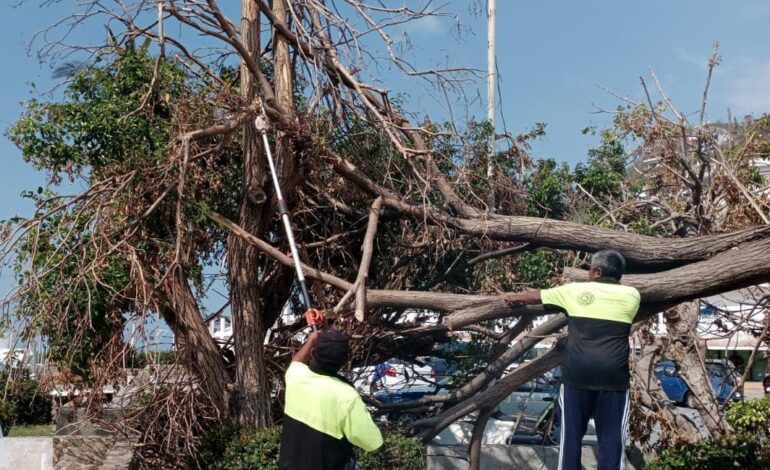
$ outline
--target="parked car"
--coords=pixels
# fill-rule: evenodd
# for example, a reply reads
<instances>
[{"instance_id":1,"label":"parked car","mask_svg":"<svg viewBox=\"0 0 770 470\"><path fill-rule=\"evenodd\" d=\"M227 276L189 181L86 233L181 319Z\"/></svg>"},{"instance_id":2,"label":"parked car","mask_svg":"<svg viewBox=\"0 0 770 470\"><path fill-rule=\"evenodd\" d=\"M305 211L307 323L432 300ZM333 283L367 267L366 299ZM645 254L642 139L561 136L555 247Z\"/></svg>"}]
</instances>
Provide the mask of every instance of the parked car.
<instances>
[{"instance_id":1,"label":"parked car","mask_svg":"<svg viewBox=\"0 0 770 470\"><path fill-rule=\"evenodd\" d=\"M436 386L430 385L418 385L407 386L397 389L383 389L376 392L371 397L382 403L401 403L416 400L426 396L435 395L442 392ZM414 421L426 416L425 410L416 410L412 409L402 410L396 410L382 409L375 407L370 407L370 412L385 423L394 423L407 428L411 427Z\"/></svg>"},{"instance_id":2,"label":"parked car","mask_svg":"<svg viewBox=\"0 0 770 470\"><path fill-rule=\"evenodd\" d=\"M737 376L735 369L729 361L717 360L707 360L705 364L713 390L720 404L724 403L732 395L732 401L739 401L743 399L743 394L741 390L736 390ZM675 403L684 405L691 408L695 407L695 398L687 385L678 372L676 364L670 360L663 360L656 364L654 372L668 398Z\"/></svg>"},{"instance_id":3,"label":"parked car","mask_svg":"<svg viewBox=\"0 0 770 470\"><path fill-rule=\"evenodd\" d=\"M354 368L347 376L359 391L366 394L373 394L383 390L395 392L422 386L428 393L436 393L439 388L439 382L442 378L437 371L442 366L437 362L432 360L417 360L420 362L410 362L395 358L372 366Z\"/></svg>"},{"instance_id":4,"label":"parked car","mask_svg":"<svg viewBox=\"0 0 770 470\"><path fill-rule=\"evenodd\" d=\"M431 442L436 445L466 445L470 443L475 422L476 414L472 414L451 424L442 430ZM508 445L513 434L516 423L510 420L500 419L493 417L488 420L482 439L482 444L499 445Z\"/></svg>"},{"instance_id":5,"label":"parked car","mask_svg":"<svg viewBox=\"0 0 770 470\"><path fill-rule=\"evenodd\" d=\"M498 410L501 414L512 416L516 416L520 414L530 419L534 419L538 416L557 399L558 389L558 385L544 377L541 377L524 383L520 386L500 403Z\"/></svg>"},{"instance_id":6,"label":"parked car","mask_svg":"<svg viewBox=\"0 0 770 470\"><path fill-rule=\"evenodd\" d=\"M521 385L502 401L496 411L488 421L482 440L482 444L496 444L505 445L516 444L559 445L561 433L560 411L558 406L559 380L560 374L557 370L548 372L543 376ZM435 444L469 444L476 417L472 414L446 427L434 440ZM586 434L583 440L583 445L597 445L597 438L593 420L590 420Z\"/></svg>"}]
</instances>

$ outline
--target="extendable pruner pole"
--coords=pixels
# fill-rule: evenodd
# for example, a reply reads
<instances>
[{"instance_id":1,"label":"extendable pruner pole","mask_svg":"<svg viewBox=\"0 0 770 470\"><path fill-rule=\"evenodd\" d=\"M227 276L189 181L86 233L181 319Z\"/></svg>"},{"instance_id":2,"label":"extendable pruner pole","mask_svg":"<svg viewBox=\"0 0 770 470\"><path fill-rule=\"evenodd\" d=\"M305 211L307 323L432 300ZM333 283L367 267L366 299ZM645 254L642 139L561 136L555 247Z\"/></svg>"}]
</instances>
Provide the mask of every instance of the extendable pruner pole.
<instances>
[{"instance_id":1,"label":"extendable pruner pole","mask_svg":"<svg viewBox=\"0 0 770 470\"><path fill-rule=\"evenodd\" d=\"M274 161L267 135L267 129L268 127L266 118L263 114L255 119L255 127L261 135L263 142L277 199L278 210L283 223L296 271L298 282L301 290L303 301L303 305L306 311L305 316L313 331L317 331L317 325L323 321L323 317L317 310L313 309L311 300L295 240L289 215L288 206L284 199L280 186Z\"/></svg>"}]
</instances>

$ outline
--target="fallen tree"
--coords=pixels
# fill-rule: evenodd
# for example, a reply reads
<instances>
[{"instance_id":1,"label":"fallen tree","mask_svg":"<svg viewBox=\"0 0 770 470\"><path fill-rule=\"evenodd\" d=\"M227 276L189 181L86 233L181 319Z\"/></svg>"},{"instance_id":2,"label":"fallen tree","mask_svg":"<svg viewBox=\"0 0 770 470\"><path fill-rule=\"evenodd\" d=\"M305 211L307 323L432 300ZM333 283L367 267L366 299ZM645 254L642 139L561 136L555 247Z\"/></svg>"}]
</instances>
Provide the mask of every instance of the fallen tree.
<instances>
[{"instance_id":1,"label":"fallen tree","mask_svg":"<svg viewBox=\"0 0 770 470\"><path fill-rule=\"evenodd\" d=\"M261 428L280 416L279 381L303 323L280 318L285 306L299 313L288 247L275 217L279 204L267 181L267 165L251 122L260 113L270 118L280 180L286 192L312 293L319 306L340 316L335 323L354 337L355 364L369 363L396 354L409 359L462 331L472 332L495 351L483 370L448 394L382 408L432 407L434 415L417 423L419 435L427 440L458 418L477 410L484 419L515 387L560 363L563 354L557 348L505 375L506 368L547 337L560 337L566 321L557 315L532 328L533 321L549 313L537 308L510 310L500 293L580 277L586 254L609 247L624 252L632 272L623 280L641 290L643 303L638 321L686 301L770 280L766 184L751 171L753 158L767 153L767 121L730 125L727 140L716 139L716 125L689 123L658 88L665 107L633 102L616 113L616 127L608 129L586 165L562 171L552 160L533 162L528 146L542 131L504 137L508 148L490 157L482 144L494 130L475 122L439 124L411 118L408 104L396 105L388 90L367 81L355 61L375 47L363 39L374 32L394 64L409 74L432 78L446 92L475 73L465 69L417 71L393 53L391 27L441 13L429 7L384 9L348 1L342 11L314 0L242 1L240 20L229 19L214 0L203 2L171 1L130 7L92 1L88 15L70 17L69 27L93 17L115 29L97 61L76 69L63 102L31 103L11 134L27 159L50 173L50 187L33 196L39 209L33 217L11 221L3 254L17 260L21 283L6 305L18 302L29 333L60 339L54 359L65 368L77 362L79 378L97 386L113 377L131 347L121 339L125 316L140 320L159 313L174 332L184 365L192 371L219 419ZM202 305L216 279L225 284L234 322L234 365L227 345L217 344L207 332ZM85 191L68 197L53 192L63 175L84 183ZM440 322L424 326L403 320L408 310L437 312ZM193 49L174 30L202 33L208 52ZM260 47L260 19L271 26L270 46ZM473 434L476 444L484 427L483 418ZM637 143L635 151L626 152L622 143ZM486 172L489 158L494 158L492 178Z\"/></svg>"}]
</instances>

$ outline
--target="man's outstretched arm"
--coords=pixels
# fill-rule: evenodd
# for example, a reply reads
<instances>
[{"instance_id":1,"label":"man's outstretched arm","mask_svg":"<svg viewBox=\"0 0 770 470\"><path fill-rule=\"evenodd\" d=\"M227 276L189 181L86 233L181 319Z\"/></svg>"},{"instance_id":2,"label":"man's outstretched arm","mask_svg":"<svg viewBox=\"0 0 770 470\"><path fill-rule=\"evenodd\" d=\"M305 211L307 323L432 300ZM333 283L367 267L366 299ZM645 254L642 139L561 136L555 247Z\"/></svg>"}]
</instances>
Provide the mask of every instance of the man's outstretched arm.
<instances>
[{"instance_id":1,"label":"man's outstretched arm","mask_svg":"<svg viewBox=\"0 0 770 470\"><path fill-rule=\"evenodd\" d=\"M538 288L537 290L532 290L519 293L513 293L505 294L504 297L505 302L512 308L522 307L528 305L537 305L542 303L541 296L541 292Z\"/></svg>"},{"instance_id":2,"label":"man's outstretched arm","mask_svg":"<svg viewBox=\"0 0 770 470\"><path fill-rule=\"evenodd\" d=\"M305 364L309 364L311 356L311 352L313 348L319 332L311 332L308 336L305 342L298 352L296 352L292 358L292 362L300 362Z\"/></svg>"}]
</instances>

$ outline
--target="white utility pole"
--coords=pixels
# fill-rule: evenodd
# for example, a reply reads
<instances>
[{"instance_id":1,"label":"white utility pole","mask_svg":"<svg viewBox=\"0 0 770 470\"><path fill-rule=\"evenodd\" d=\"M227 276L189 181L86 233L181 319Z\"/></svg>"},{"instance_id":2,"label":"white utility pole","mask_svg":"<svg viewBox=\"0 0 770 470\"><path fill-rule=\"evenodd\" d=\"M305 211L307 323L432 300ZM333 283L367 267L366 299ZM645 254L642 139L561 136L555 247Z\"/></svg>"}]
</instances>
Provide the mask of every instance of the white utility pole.
<instances>
[{"instance_id":1,"label":"white utility pole","mask_svg":"<svg viewBox=\"0 0 770 470\"><path fill-rule=\"evenodd\" d=\"M495 151L495 107L496 101L495 97L496 79L495 25L496 17L496 4L495 0L487 0L488 32L488 68L487 115L492 131L490 136L488 145L487 176L489 183L489 212L494 214L496 201L495 196L495 189L492 183L494 175L494 165L493 158Z\"/></svg>"}]
</instances>

